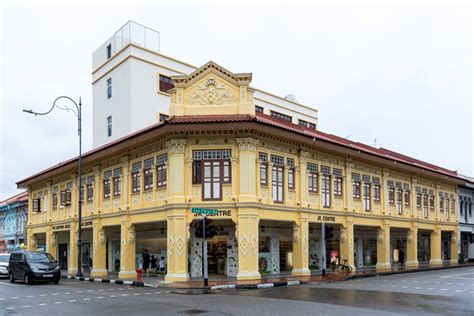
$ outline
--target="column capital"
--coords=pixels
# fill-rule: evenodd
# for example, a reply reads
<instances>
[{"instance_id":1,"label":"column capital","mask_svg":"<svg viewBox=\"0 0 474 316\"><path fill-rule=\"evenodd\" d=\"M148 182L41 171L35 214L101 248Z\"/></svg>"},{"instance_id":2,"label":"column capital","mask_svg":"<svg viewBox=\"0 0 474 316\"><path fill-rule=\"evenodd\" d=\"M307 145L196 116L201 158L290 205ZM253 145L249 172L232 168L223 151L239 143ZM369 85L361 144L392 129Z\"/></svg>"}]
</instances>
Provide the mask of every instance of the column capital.
<instances>
[{"instance_id":1,"label":"column capital","mask_svg":"<svg viewBox=\"0 0 474 316\"><path fill-rule=\"evenodd\" d=\"M238 138L237 137L236 142L239 147L239 150L242 151L256 151L259 144L259 142L258 140L253 138L248 137L246 138Z\"/></svg>"},{"instance_id":2,"label":"column capital","mask_svg":"<svg viewBox=\"0 0 474 316\"><path fill-rule=\"evenodd\" d=\"M310 153L305 151L300 151L299 155L299 159L301 164L306 164L310 156Z\"/></svg>"},{"instance_id":3,"label":"column capital","mask_svg":"<svg viewBox=\"0 0 474 316\"><path fill-rule=\"evenodd\" d=\"M187 141L186 139L174 139L167 142L166 143L166 144L168 148L169 154L184 154Z\"/></svg>"}]
</instances>

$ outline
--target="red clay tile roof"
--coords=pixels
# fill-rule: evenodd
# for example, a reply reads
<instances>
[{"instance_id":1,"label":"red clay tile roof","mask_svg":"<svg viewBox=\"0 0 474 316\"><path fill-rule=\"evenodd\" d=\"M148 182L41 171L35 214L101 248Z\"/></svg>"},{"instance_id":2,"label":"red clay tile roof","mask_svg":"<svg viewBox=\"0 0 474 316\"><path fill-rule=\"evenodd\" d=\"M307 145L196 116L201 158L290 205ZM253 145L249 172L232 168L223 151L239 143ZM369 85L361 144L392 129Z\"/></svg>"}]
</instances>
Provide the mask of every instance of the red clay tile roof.
<instances>
[{"instance_id":1,"label":"red clay tile roof","mask_svg":"<svg viewBox=\"0 0 474 316\"><path fill-rule=\"evenodd\" d=\"M382 148L375 148L362 143L356 142L334 135L326 133L306 127L294 124L290 122L257 112L255 116L245 114L227 115L210 115L188 116L171 116L165 121L154 124L104 145L91 150L83 154L83 158L111 147L120 143L161 127L168 124L216 123L229 122L229 123L244 122L255 122L283 129L310 137L335 144L383 158L392 160L453 177L461 179L466 179L458 176L457 171L453 171L404 155ZM57 164L17 182L17 184L22 183L79 159L75 157Z\"/></svg>"},{"instance_id":2,"label":"red clay tile roof","mask_svg":"<svg viewBox=\"0 0 474 316\"><path fill-rule=\"evenodd\" d=\"M7 205L15 202L22 201L27 201L28 199L28 194L27 190L16 195L6 199L4 201L0 201L0 206Z\"/></svg>"}]
</instances>

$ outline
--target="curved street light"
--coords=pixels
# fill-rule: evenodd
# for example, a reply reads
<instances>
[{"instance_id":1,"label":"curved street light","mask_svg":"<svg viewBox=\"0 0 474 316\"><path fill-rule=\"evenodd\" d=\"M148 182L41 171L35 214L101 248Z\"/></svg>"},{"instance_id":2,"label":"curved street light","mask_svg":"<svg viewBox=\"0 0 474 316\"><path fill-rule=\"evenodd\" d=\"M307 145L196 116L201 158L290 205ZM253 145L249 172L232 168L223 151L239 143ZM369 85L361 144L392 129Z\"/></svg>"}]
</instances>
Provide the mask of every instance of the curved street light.
<instances>
[{"instance_id":1,"label":"curved street light","mask_svg":"<svg viewBox=\"0 0 474 316\"><path fill-rule=\"evenodd\" d=\"M41 113L30 110L22 110L25 112L36 116L41 115L41 116L46 115L53 111L55 107L59 109L74 113L78 120L79 151L79 172L78 199L78 232L77 236L78 254L78 261L77 259L78 268L76 276L81 277L83 276L82 272L81 255L81 242L82 220L82 206L81 189L82 167L82 146L81 109L82 104L81 102L81 97L78 104L71 98L67 96L60 96L55 99L51 108L49 111ZM70 101L74 104L75 108L69 107L66 105L60 106L62 105L57 104L57 100L65 99Z\"/></svg>"}]
</instances>

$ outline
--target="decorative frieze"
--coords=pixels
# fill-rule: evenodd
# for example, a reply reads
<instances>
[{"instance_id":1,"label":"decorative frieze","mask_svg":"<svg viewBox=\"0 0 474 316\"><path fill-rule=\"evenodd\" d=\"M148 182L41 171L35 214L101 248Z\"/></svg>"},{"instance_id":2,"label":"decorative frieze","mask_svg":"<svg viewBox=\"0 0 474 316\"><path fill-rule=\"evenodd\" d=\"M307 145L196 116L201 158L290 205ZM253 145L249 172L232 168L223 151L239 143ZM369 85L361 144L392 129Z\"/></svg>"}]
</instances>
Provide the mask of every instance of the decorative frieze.
<instances>
[{"instance_id":1,"label":"decorative frieze","mask_svg":"<svg viewBox=\"0 0 474 316\"><path fill-rule=\"evenodd\" d=\"M175 154L184 154L187 141L184 139L176 139L167 142L168 151L170 155Z\"/></svg>"}]
</instances>

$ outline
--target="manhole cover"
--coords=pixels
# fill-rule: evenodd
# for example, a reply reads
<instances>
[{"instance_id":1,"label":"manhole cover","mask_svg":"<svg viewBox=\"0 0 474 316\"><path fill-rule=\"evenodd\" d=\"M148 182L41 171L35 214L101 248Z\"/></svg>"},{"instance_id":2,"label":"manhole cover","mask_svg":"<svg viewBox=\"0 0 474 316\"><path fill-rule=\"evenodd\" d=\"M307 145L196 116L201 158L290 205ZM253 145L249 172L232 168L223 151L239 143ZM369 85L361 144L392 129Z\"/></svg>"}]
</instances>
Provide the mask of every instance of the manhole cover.
<instances>
[{"instance_id":1,"label":"manhole cover","mask_svg":"<svg viewBox=\"0 0 474 316\"><path fill-rule=\"evenodd\" d=\"M209 311L194 309L189 309L191 310L187 310L179 312L181 314L190 314L188 315L197 314L201 314L206 313Z\"/></svg>"}]
</instances>

